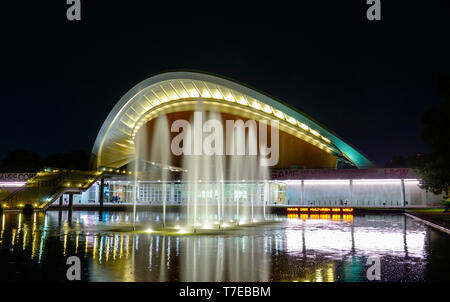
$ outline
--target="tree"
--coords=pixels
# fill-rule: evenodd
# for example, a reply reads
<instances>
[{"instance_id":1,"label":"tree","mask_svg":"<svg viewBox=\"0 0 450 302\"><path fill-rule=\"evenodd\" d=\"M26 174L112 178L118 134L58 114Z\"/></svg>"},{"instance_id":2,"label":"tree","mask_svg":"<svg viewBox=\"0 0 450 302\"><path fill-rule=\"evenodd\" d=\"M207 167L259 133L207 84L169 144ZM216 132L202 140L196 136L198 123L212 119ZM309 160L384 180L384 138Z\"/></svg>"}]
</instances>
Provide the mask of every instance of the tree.
<instances>
[{"instance_id":1,"label":"tree","mask_svg":"<svg viewBox=\"0 0 450 302\"><path fill-rule=\"evenodd\" d=\"M409 168L420 169L424 167L426 162L428 158L428 154L422 153L417 153L417 154L407 157L400 155L394 155L390 161L385 164L386 169L387 168Z\"/></svg>"},{"instance_id":2,"label":"tree","mask_svg":"<svg viewBox=\"0 0 450 302\"><path fill-rule=\"evenodd\" d=\"M87 170L89 162L89 155L85 151L79 150L74 150L67 154L63 153L59 153L48 155L43 161L43 166L67 169L82 170Z\"/></svg>"},{"instance_id":3,"label":"tree","mask_svg":"<svg viewBox=\"0 0 450 302\"><path fill-rule=\"evenodd\" d=\"M7 172L36 172L41 168L41 164L39 155L35 153L24 150L13 150L8 152L5 158L1 161L1 165L0 170Z\"/></svg>"},{"instance_id":4,"label":"tree","mask_svg":"<svg viewBox=\"0 0 450 302\"><path fill-rule=\"evenodd\" d=\"M450 115L450 77L444 77L439 80L438 88L439 94L445 100L435 108L431 108L425 111L422 116L422 122L423 126L421 134L422 139L431 146L431 151L423 168L419 169L424 181L422 187L436 194L444 194L445 199L449 197L450 175L450 123L448 118Z\"/></svg>"},{"instance_id":5,"label":"tree","mask_svg":"<svg viewBox=\"0 0 450 302\"><path fill-rule=\"evenodd\" d=\"M84 170L88 170L89 168L89 161L90 157L89 154L82 150L72 150L68 155L68 161L69 159L68 168L71 169Z\"/></svg>"}]
</instances>

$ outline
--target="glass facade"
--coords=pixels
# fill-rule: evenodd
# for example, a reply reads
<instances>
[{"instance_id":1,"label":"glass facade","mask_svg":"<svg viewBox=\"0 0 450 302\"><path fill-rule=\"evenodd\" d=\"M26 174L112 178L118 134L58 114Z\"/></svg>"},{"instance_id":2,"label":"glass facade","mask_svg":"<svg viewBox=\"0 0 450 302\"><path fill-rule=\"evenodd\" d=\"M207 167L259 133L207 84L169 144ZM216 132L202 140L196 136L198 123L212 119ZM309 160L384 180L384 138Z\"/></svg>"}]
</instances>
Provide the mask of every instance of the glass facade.
<instances>
[{"instance_id":1,"label":"glass facade","mask_svg":"<svg viewBox=\"0 0 450 302\"><path fill-rule=\"evenodd\" d=\"M198 183L196 187L192 184L177 182L164 183L158 182L147 182L141 181L138 183L137 198L137 202L145 204L162 204L164 199L164 190L167 204L186 204L189 198L193 199L197 193L196 198L204 200L213 199L218 199L222 193L222 184L223 186L223 196L225 203L232 203L238 200L256 200L280 204L286 203L285 192L285 186L278 184L277 185L266 183ZM120 181L113 181L105 183L104 192L104 203L116 203L120 204L133 202L133 183ZM98 202L100 185L96 184L81 195L81 203L89 203ZM272 189L273 193L269 194Z\"/></svg>"},{"instance_id":2,"label":"glass facade","mask_svg":"<svg viewBox=\"0 0 450 302\"><path fill-rule=\"evenodd\" d=\"M305 180L304 182L300 181L280 182L273 181L257 183L200 183L194 184L182 182L172 182L164 183L160 182L140 181L136 193L138 203L153 205L162 204L165 196L166 204L173 205L180 205L187 204L188 200L196 200L206 201L217 200L223 198L224 202L230 204L238 201L243 202L252 200L256 202L264 201L266 204L281 205L334 206L424 206L434 201L434 195L419 188L418 180L407 180L403 182L399 180L343 180ZM104 193L104 202L120 204L133 202L134 186L132 182L124 181L111 181L105 182ZM74 196L74 203L99 203L99 184L95 184L83 194Z\"/></svg>"}]
</instances>

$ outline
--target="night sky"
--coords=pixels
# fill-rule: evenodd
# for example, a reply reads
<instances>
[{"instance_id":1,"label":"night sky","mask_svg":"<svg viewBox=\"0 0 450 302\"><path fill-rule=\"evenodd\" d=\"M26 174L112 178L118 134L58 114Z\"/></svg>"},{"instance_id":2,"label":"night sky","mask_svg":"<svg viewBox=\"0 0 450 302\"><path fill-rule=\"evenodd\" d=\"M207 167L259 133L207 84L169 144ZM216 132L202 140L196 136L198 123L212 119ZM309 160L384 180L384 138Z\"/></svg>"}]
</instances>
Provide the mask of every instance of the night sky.
<instances>
[{"instance_id":1,"label":"night sky","mask_svg":"<svg viewBox=\"0 0 450 302\"><path fill-rule=\"evenodd\" d=\"M21 148L37 152L42 156L52 153L81 149L89 152L104 120L117 101L137 83L156 73L174 69L196 69L223 75L247 84L278 98L306 113L335 132L381 166L394 155L408 155L429 150L419 137L421 127L420 116L425 109L437 105L437 78L450 73L450 13L448 1L382 1L382 20L369 22L366 18L366 0L340 1L295 1L297 6L287 6L278 1L266 6L261 2L245 5L241 2L210 2L206 6L190 2L183 4L165 1L168 6L158 6L155 1L102 1L82 0L82 20L69 22L66 18L66 1L37 1L10 1L16 4L0 5L0 83L1 125L0 155L4 156L8 150Z\"/></svg>"}]
</instances>

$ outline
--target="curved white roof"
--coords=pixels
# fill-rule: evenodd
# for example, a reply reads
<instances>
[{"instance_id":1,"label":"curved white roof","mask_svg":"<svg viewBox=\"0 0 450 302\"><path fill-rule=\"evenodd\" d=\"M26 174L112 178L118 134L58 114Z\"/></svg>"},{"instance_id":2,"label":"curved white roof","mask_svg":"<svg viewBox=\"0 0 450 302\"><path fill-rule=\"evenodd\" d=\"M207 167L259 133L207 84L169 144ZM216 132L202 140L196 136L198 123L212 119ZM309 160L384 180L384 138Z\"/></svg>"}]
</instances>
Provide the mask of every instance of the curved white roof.
<instances>
[{"instance_id":1,"label":"curved white roof","mask_svg":"<svg viewBox=\"0 0 450 302\"><path fill-rule=\"evenodd\" d=\"M138 129L148 121L158 116L160 112L175 111L183 111L190 106L195 109L195 103L199 100L215 103L216 106L238 106L240 110L245 111L261 118L277 119L280 123L280 129L296 136L335 156L347 159L358 167L369 167L373 166L372 162L350 145L326 128L297 110L267 95L233 81L204 73L179 71L159 74L151 77L138 84L125 94L116 104L104 122L96 139L92 152L96 157L96 166L121 167L134 159L134 139Z\"/></svg>"}]
</instances>

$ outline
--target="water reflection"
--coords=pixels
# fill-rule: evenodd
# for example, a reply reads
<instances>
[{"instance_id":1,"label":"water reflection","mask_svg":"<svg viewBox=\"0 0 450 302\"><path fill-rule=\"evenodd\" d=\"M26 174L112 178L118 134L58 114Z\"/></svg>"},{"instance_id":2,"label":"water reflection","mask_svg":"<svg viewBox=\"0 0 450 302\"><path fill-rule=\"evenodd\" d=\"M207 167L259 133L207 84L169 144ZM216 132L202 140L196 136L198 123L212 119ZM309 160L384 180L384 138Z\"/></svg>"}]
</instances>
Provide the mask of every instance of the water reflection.
<instances>
[{"instance_id":1,"label":"water reflection","mask_svg":"<svg viewBox=\"0 0 450 302\"><path fill-rule=\"evenodd\" d=\"M65 280L65 260L68 256L77 255L82 259L83 279L91 281L316 281L323 282L346 281L366 281L366 258L371 255L381 255L382 281L419 281L448 279L449 264L436 265L436 260L448 264L450 246L449 237L429 229L424 225L401 215L368 215L362 216L318 214L291 214L278 224L244 228L219 235L185 236L169 236L118 231L111 230L111 226L121 226L131 221L129 212L74 212L71 221L65 212L49 212L30 215L16 214L3 214L1 218L0 249L0 268L7 273L2 276L5 280L28 280L38 278L54 280ZM161 213L139 213L138 218L142 221L156 221ZM176 219L178 214L172 214L171 219ZM441 245L440 249L432 248L437 244Z\"/></svg>"}]
</instances>

